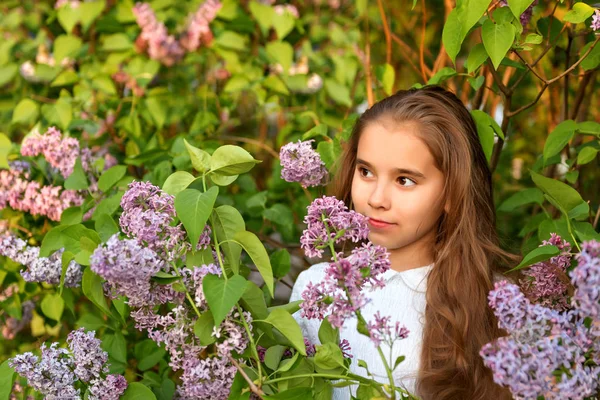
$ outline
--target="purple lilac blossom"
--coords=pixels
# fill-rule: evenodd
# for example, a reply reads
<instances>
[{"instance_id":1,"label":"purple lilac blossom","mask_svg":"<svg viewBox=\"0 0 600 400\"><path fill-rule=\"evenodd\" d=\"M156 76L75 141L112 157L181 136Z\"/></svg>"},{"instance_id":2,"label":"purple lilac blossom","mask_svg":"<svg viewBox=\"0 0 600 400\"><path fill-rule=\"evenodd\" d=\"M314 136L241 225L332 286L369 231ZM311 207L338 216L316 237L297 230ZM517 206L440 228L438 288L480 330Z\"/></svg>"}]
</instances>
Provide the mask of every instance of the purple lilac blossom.
<instances>
[{"instance_id":1,"label":"purple lilac blossom","mask_svg":"<svg viewBox=\"0 0 600 400\"><path fill-rule=\"evenodd\" d=\"M346 319L352 316L362 307L366 304L368 300L363 293L363 289L368 286L372 289L383 287L382 274L390 268L389 255L385 248L369 243L353 250L352 254L346 258L339 256L337 261L331 262L326 269L324 280L315 286L311 281L301 295L304 301L301 305L301 315L309 319L316 318L321 319L329 312L328 319L332 326L340 328ZM378 343L375 337L374 343Z\"/></svg>"},{"instance_id":2,"label":"purple lilac blossom","mask_svg":"<svg viewBox=\"0 0 600 400\"><path fill-rule=\"evenodd\" d=\"M591 27L593 31L597 31L600 30L600 9L596 9L592 18L592 20Z\"/></svg>"},{"instance_id":3,"label":"purple lilac blossom","mask_svg":"<svg viewBox=\"0 0 600 400\"><path fill-rule=\"evenodd\" d=\"M88 400L118 400L127 388L128 384L125 378L121 375L112 374L103 379L95 379L91 381L91 385L89 387Z\"/></svg>"},{"instance_id":4,"label":"purple lilac blossom","mask_svg":"<svg viewBox=\"0 0 600 400\"><path fill-rule=\"evenodd\" d=\"M327 247L330 239L335 239L335 244L345 240L350 240L357 242L367 238L369 232L366 217L352 210L348 210L344 203L332 196L324 196L314 200L307 208L307 214L304 218L304 222L307 226L300 239L301 247L304 251L307 257L322 257L325 247Z\"/></svg>"},{"instance_id":5,"label":"purple lilac blossom","mask_svg":"<svg viewBox=\"0 0 600 400\"><path fill-rule=\"evenodd\" d=\"M28 300L22 303L21 319L17 319L13 317L7 317L5 324L2 328L2 336L7 340L11 340L15 339L16 335L30 323L32 319L33 315L33 310L35 309L35 305L32 301Z\"/></svg>"},{"instance_id":6,"label":"purple lilac blossom","mask_svg":"<svg viewBox=\"0 0 600 400\"><path fill-rule=\"evenodd\" d=\"M344 357L349 358L353 358L353 356L351 353L351 347L349 341L346 339L342 339L339 344L339 346L341 350Z\"/></svg>"},{"instance_id":7,"label":"purple lilac blossom","mask_svg":"<svg viewBox=\"0 0 600 400\"><path fill-rule=\"evenodd\" d=\"M174 197L164 192L158 187L153 185L149 182L132 182L120 201L123 212L119 220L122 231L129 236L137 239L146 244L151 249L169 260L177 258L191 247L185 241L185 232L180 224L176 226L170 226L176 215L174 204ZM200 238L197 248L206 248L210 243L210 229L207 225Z\"/></svg>"},{"instance_id":8,"label":"purple lilac blossom","mask_svg":"<svg viewBox=\"0 0 600 400\"><path fill-rule=\"evenodd\" d=\"M95 337L95 331L85 332L83 328L70 332L67 339L68 346L74 358L74 363L75 367L74 372L77 377L84 383L88 383L94 379L99 379L102 373L108 373L108 353L101 349L101 341Z\"/></svg>"},{"instance_id":9,"label":"purple lilac blossom","mask_svg":"<svg viewBox=\"0 0 600 400\"><path fill-rule=\"evenodd\" d=\"M521 14L520 19L521 25L524 27L529 24L530 21L533 15L533 8L538 4L538 0L534 0L532 4ZM506 0L501 0L500 5L504 7L509 5L508 4Z\"/></svg>"},{"instance_id":10,"label":"purple lilac blossom","mask_svg":"<svg viewBox=\"0 0 600 400\"><path fill-rule=\"evenodd\" d=\"M0 255L5 256L17 263L24 265L26 269L21 271L22 278L28 282L45 282L49 284L56 285L60 284L60 279L62 271L62 255L65 249L60 249L48 257L39 257L39 247L32 246L28 246L25 241L11 234L6 235L0 235ZM64 284L67 287L79 287L83 273L80 265L73 260L69 264L66 272Z\"/></svg>"},{"instance_id":11,"label":"purple lilac blossom","mask_svg":"<svg viewBox=\"0 0 600 400\"><path fill-rule=\"evenodd\" d=\"M138 307L147 304L151 304L156 302L152 292L150 278L164 267L164 261L159 258L155 252L148 248L142 246L138 240L134 239L119 240L118 234L113 234L105 244L98 246L90 258L90 265L92 270L106 280L112 293L118 295L128 296L128 303L133 307Z\"/></svg>"},{"instance_id":12,"label":"purple lilac blossom","mask_svg":"<svg viewBox=\"0 0 600 400\"><path fill-rule=\"evenodd\" d=\"M388 342L391 346L396 339L405 339L408 337L409 331L406 327L397 322L393 326L390 322L390 316L381 316L378 310L374 316L374 322L367 322L367 327L371 339L377 347L383 342Z\"/></svg>"},{"instance_id":13,"label":"purple lilac blossom","mask_svg":"<svg viewBox=\"0 0 600 400\"><path fill-rule=\"evenodd\" d=\"M58 343L52 343L48 348L45 343L40 346L41 352L41 358L29 352L18 355L9 360L9 366L22 376L27 379L28 385L45 396L46 399L76 399L80 398L80 390L75 388L74 385L77 379L73 371L73 360L67 349L62 348L58 348Z\"/></svg>"},{"instance_id":14,"label":"purple lilac blossom","mask_svg":"<svg viewBox=\"0 0 600 400\"><path fill-rule=\"evenodd\" d=\"M59 171L66 180L72 173L76 160L79 155L80 148L79 141L74 138L62 138L61 132L55 127L50 127L44 134L34 133L24 139L20 149L23 156L36 156L42 154L51 166Z\"/></svg>"},{"instance_id":15,"label":"purple lilac blossom","mask_svg":"<svg viewBox=\"0 0 600 400\"><path fill-rule=\"evenodd\" d=\"M572 309L560 312L537 304L533 304L519 291L517 286L506 282L498 282L489 296L490 304L499 320L499 326L510 334L484 346L480 352L486 366L492 369L495 383L509 387L515 399L535 399L542 395L546 399L584 399L596 394L599 388L600 362L600 332L599 309L600 295L598 277L600 273L600 243L596 241L582 242L581 251L577 256L578 264L570 274L575 290L571 303Z\"/></svg>"},{"instance_id":16,"label":"purple lilac blossom","mask_svg":"<svg viewBox=\"0 0 600 400\"><path fill-rule=\"evenodd\" d=\"M520 280L519 284L523 290L525 295L533 302L558 310L566 310L569 306L567 298L570 285L569 279L567 275L567 269L571 263L571 247L569 243L553 232L550 239L543 242L541 246L548 245L555 245L561 252L559 255L545 261L537 263L533 265L523 272L525 279Z\"/></svg>"},{"instance_id":17,"label":"purple lilac blossom","mask_svg":"<svg viewBox=\"0 0 600 400\"><path fill-rule=\"evenodd\" d=\"M280 160L282 168L280 177L288 182L298 182L304 187L323 185L327 178L328 173L324 163L317 152L313 150L311 144L315 140L299 141L297 143L291 142L280 148Z\"/></svg>"},{"instance_id":18,"label":"purple lilac blossom","mask_svg":"<svg viewBox=\"0 0 600 400\"><path fill-rule=\"evenodd\" d=\"M63 190L61 186L41 185L38 181L28 181L28 173L23 174L17 169L13 170L0 170L0 210L9 206L16 210L27 212L35 216L38 215L45 216L54 221L59 221L63 211L67 208L82 205L84 198L77 191L71 190Z\"/></svg>"}]
</instances>

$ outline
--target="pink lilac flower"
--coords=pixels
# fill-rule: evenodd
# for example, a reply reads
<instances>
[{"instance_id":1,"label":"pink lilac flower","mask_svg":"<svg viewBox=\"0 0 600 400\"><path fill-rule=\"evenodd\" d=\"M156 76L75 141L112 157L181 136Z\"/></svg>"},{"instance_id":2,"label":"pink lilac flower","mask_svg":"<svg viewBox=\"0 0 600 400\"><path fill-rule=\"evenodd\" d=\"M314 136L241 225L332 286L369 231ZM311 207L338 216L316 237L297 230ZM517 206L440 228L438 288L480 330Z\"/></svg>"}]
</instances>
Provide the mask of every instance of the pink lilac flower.
<instances>
[{"instance_id":1,"label":"pink lilac flower","mask_svg":"<svg viewBox=\"0 0 600 400\"><path fill-rule=\"evenodd\" d=\"M191 17L187 27L184 33L180 39L181 44L187 51L191 52L197 50L202 45L209 45L213 39L213 35L209 27L209 25L215 18L222 5L218 0L207 0L199 7L195 14Z\"/></svg>"},{"instance_id":2,"label":"pink lilac flower","mask_svg":"<svg viewBox=\"0 0 600 400\"><path fill-rule=\"evenodd\" d=\"M228 360L221 357L211 357L203 359L199 359L197 354L186 354L183 363L183 373L180 378L182 382L177 391L178 396L182 399L187 399L192 400L196 399L217 400L227 399L229 396L231 385L238 370Z\"/></svg>"},{"instance_id":3,"label":"pink lilac flower","mask_svg":"<svg viewBox=\"0 0 600 400\"><path fill-rule=\"evenodd\" d=\"M336 244L348 239L357 242L367 238L369 232L366 217L352 210L348 210L344 203L334 197L323 196L314 200L307 208L307 214L304 219L307 226L300 239L301 247L305 252L308 257L322 257L324 249L328 246L329 240L334 240Z\"/></svg>"},{"instance_id":4,"label":"pink lilac flower","mask_svg":"<svg viewBox=\"0 0 600 400\"><path fill-rule=\"evenodd\" d=\"M105 244L98 246L90 258L90 266L92 270L106 280L112 293L127 296L129 304L133 307L138 307L153 302L150 278L158 272L164 266L164 261L159 258L155 252L148 248L142 246L138 240L134 239L119 240L118 234L113 234Z\"/></svg>"},{"instance_id":5,"label":"pink lilac flower","mask_svg":"<svg viewBox=\"0 0 600 400\"><path fill-rule=\"evenodd\" d=\"M48 257L39 257L39 247L32 246L28 246L25 241L13 235L10 234L6 235L0 235L0 255L5 256L16 262L25 266L27 270L22 270L21 274L24 280L28 282L44 282L54 285L59 285L62 271L62 259L63 249L56 251ZM70 261L65 276L64 285L67 287L79 287L82 277L82 270L80 265L74 261Z\"/></svg>"},{"instance_id":6,"label":"pink lilac flower","mask_svg":"<svg viewBox=\"0 0 600 400\"><path fill-rule=\"evenodd\" d=\"M542 245L554 245L562 252L557 256L553 257L549 260L537 263L525 270L523 274L526 278L519 281L519 283L525 294L530 300L541 305L559 310L565 310L569 307L567 298L570 285L569 279L567 275L567 269L571 263L571 247L569 243L563 240L557 234L553 233L548 241L543 241Z\"/></svg>"},{"instance_id":7,"label":"pink lilac flower","mask_svg":"<svg viewBox=\"0 0 600 400\"><path fill-rule=\"evenodd\" d=\"M578 265L571 273L571 278L576 288L572 300L573 305L583 312L587 316L593 317L596 320L600 318L600 243L596 241L587 241L582 243L581 247L582 251L577 256Z\"/></svg>"},{"instance_id":8,"label":"pink lilac flower","mask_svg":"<svg viewBox=\"0 0 600 400\"><path fill-rule=\"evenodd\" d=\"M317 152L313 150L311 144L315 140L303 141L299 141L296 143L292 142L285 145L280 149L280 160L282 168L281 173L281 178L289 182L298 182L304 187L323 185L329 175L324 163Z\"/></svg>"},{"instance_id":9,"label":"pink lilac flower","mask_svg":"<svg viewBox=\"0 0 600 400\"><path fill-rule=\"evenodd\" d=\"M171 66L181 59L185 53L185 51L173 35L169 35L166 27L163 23L158 21L149 3L136 3L132 10L138 24L142 30L136 44L143 49L147 49L150 58L157 60L167 66Z\"/></svg>"},{"instance_id":10,"label":"pink lilac flower","mask_svg":"<svg viewBox=\"0 0 600 400\"><path fill-rule=\"evenodd\" d=\"M67 349L57 347L59 343L53 343L48 348L45 343L40 346L41 352L41 358L29 352L18 355L9 360L9 366L22 376L27 379L28 385L43 395L48 399L76 399L80 398L80 390L73 387L77 379L73 371L73 360Z\"/></svg>"},{"instance_id":11,"label":"pink lilac flower","mask_svg":"<svg viewBox=\"0 0 600 400\"><path fill-rule=\"evenodd\" d=\"M393 325L390 323L391 317L387 316L381 316L378 310L374 316L374 321L367 323L367 327L371 339L378 347L383 341L392 344L397 339L405 339L408 337L409 331L406 327L397 322Z\"/></svg>"},{"instance_id":12,"label":"pink lilac flower","mask_svg":"<svg viewBox=\"0 0 600 400\"><path fill-rule=\"evenodd\" d=\"M600 9L596 9L592 18L592 22L591 26L592 30L596 31L600 30Z\"/></svg>"},{"instance_id":13,"label":"pink lilac flower","mask_svg":"<svg viewBox=\"0 0 600 400\"><path fill-rule=\"evenodd\" d=\"M79 155L80 146L78 140L74 138L63 138L61 133L56 127L51 127L42 135L35 133L25 138L21 146L21 154L25 156L36 156L42 154L51 166L57 169L64 178L68 178L73 171L76 160Z\"/></svg>"},{"instance_id":14,"label":"pink lilac flower","mask_svg":"<svg viewBox=\"0 0 600 400\"><path fill-rule=\"evenodd\" d=\"M0 209L5 208L8 206L16 210L27 212L35 216L38 215L45 216L54 221L59 221L63 211L67 208L74 206L80 206L83 202L83 196L72 190L63 190L63 188L58 186L42 186L38 181L28 181L27 173L23 174L18 170L0 170Z\"/></svg>"},{"instance_id":15,"label":"pink lilac flower","mask_svg":"<svg viewBox=\"0 0 600 400\"><path fill-rule=\"evenodd\" d=\"M352 350L351 349L350 344L347 339L342 339L339 344L339 346L342 351L343 356L347 358L353 358L353 356L351 353Z\"/></svg>"},{"instance_id":16,"label":"pink lilac flower","mask_svg":"<svg viewBox=\"0 0 600 400\"><path fill-rule=\"evenodd\" d=\"M81 328L70 332L67 338L67 344L74 358L74 373L83 383L88 383L94 379L100 378L102 374L108 373L108 353L101 349L101 341L95 337L95 331L86 332Z\"/></svg>"}]
</instances>

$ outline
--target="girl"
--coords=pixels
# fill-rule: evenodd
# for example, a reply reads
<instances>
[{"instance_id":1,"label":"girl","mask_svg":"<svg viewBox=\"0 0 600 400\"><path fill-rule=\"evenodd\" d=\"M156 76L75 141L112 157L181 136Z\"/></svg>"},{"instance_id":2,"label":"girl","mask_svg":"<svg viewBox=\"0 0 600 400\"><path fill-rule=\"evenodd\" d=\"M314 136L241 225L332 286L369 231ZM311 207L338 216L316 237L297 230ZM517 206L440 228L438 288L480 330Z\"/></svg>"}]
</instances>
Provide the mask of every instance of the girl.
<instances>
[{"instance_id":1,"label":"girl","mask_svg":"<svg viewBox=\"0 0 600 400\"><path fill-rule=\"evenodd\" d=\"M406 325L410 332L408 338L395 343L392 360L401 354L407 357L394 372L394 381L425 400L492 400L510 398L508 392L493 383L491 371L484 366L479 354L480 348L502 334L487 303L488 292L493 288L494 274L500 271L501 262L515 259L498 247L491 175L471 114L455 95L439 87L426 87L421 89L401 91L375 104L358 119L337 169L335 195L350 207L369 218L369 240L386 248L390 254L391 268L386 274L386 288L368 293L372 301L361 311L368 321L376 311ZM365 360L375 378L385 383L386 376L377 352L369 338L357 333L355 322L341 328L340 337L349 341L352 348L352 372L366 375L365 369L358 367L358 360ZM320 263L299 274L290 301L298 300L309 281L318 282L323 279L326 263ZM317 344L320 321L301 318L297 312L296 316L308 339ZM351 396L347 388L335 388L334 399L347 399Z\"/></svg>"}]
</instances>

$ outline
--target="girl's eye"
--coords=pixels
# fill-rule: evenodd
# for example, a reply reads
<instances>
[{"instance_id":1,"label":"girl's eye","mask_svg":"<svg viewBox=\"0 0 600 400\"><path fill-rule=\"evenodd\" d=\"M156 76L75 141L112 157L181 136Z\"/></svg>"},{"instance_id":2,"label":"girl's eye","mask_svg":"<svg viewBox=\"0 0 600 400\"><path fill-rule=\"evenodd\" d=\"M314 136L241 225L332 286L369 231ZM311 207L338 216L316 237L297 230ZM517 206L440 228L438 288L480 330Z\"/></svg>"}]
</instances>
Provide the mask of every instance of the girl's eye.
<instances>
[{"instance_id":1,"label":"girl's eye","mask_svg":"<svg viewBox=\"0 0 600 400\"><path fill-rule=\"evenodd\" d=\"M362 177L370 177L366 174L368 174L372 173L367 169L363 167L359 167L359 172Z\"/></svg>"},{"instance_id":2,"label":"girl's eye","mask_svg":"<svg viewBox=\"0 0 600 400\"><path fill-rule=\"evenodd\" d=\"M410 178L404 177L399 177L397 181L403 186L407 187L416 185L416 183L412 180Z\"/></svg>"}]
</instances>

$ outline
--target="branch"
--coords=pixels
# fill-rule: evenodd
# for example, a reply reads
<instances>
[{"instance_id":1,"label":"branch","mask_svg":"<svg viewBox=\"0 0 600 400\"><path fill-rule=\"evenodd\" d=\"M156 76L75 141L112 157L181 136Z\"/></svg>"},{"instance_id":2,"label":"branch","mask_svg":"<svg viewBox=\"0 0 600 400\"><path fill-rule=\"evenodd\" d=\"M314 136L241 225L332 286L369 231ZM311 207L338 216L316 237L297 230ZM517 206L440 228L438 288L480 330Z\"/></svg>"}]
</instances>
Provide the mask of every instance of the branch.
<instances>
[{"instance_id":1,"label":"branch","mask_svg":"<svg viewBox=\"0 0 600 400\"><path fill-rule=\"evenodd\" d=\"M384 32L386 41L386 63L391 65L392 45L390 29L388 25L382 0L378 0L378 5L383 25Z\"/></svg>"},{"instance_id":2,"label":"branch","mask_svg":"<svg viewBox=\"0 0 600 400\"><path fill-rule=\"evenodd\" d=\"M251 380L237 361L230 355L228 355L228 357L230 361L238 370L243 377L247 382L249 385L251 391L261 399L264 400L262 396L266 395L265 394L260 388L256 386L252 380Z\"/></svg>"},{"instance_id":3,"label":"branch","mask_svg":"<svg viewBox=\"0 0 600 400\"><path fill-rule=\"evenodd\" d=\"M532 102L524 106L523 106L516 110L507 112L506 116L511 117L512 117L529 108L536 104L549 85L545 83L541 90L536 97Z\"/></svg>"},{"instance_id":4,"label":"branch","mask_svg":"<svg viewBox=\"0 0 600 400\"><path fill-rule=\"evenodd\" d=\"M426 21L427 16L426 12L425 1L421 0L422 16L422 31L420 44L419 51L419 60L422 76L425 83L428 81L428 78L425 71L424 52L425 43Z\"/></svg>"},{"instance_id":5,"label":"branch","mask_svg":"<svg viewBox=\"0 0 600 400\"><path fill-rule=\"evenodd\" d=\"M370 55L369 28L369 21L366 17L366 50L365 54L366 60L366 85L367 97L369 108L374 104L374 98L372 86L371 64L370 59Z\"/></svg>"},{"instance_id":6,"label":"branch","mask_svg":"<svg viewBox=\"0 0 600 400\"><path fill-rule=\"evenodd\" d=\"M591 52L598 43L600 41L600 37L599 35L590 47L578 61L572 65L572 66L556 77L548 81L547 82L548 85L553 83L557 81L575 69Z\"/></svg>"},{"instance_id":7,"label":"branch","mask_svg":"<svg viewBox=\"0 0 600 400\"><path fill-rule=\"evenodd\" d=\"M490 67L490 71L497 85L500 90L504 95L507 98L511 96L512 92L509 88L506 87L502 81L502 79L498 74L498 73L495 69L489 58L488 58L487 62Z\"/></svg>"}]
</instances>

